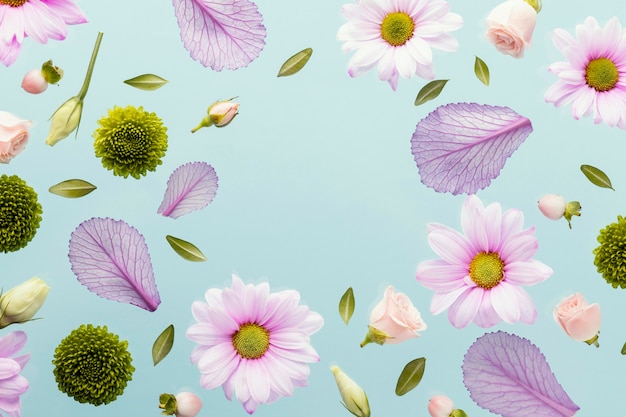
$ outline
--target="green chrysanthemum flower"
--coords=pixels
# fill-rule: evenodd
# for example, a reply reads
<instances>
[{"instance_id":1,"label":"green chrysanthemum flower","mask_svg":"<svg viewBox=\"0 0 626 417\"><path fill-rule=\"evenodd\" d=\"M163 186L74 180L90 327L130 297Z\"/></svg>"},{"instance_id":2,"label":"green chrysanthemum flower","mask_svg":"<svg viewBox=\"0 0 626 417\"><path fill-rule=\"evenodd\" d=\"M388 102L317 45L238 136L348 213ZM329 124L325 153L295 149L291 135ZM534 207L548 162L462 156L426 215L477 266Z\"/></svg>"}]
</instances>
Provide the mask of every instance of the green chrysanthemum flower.
<instances>
[{"instance_id":1,"label":"green chrysanthemum flower","mask_svg":"<svg viewBox=\"0 0 626 417\"><path fill-rule=\"evenodd\" d=\"M0 250L6 253L16 251L26 246L34 237L42 219L42 208L38 201L37 193L23 180L16 175L8 176L3 174L0 178Z\"/></svg>"},{"instance_id":2,"label":"green chrysanthemum flower","mask_svg":"<svg viewBox=\"0 0 626 417\"><path fill-rule=\"evenodd\" d=\"M130 175L138 180L141 175L146 175L147 171L155 171L157 166L162 164L161 158L165 155L167 148L167 128L163 125L162 121L156 114L143 111L143 107L136 108L130 105L124 108L116 106L108 111L108 115L98 120L99 127L93 133L96 156L102 159L102 163L105 168L113 171L114 175L122 176L126 178Z\"/></svg>"},{"instance_id":3,"label":"green chrysanthemum flower","mask_svg":"<svg viewBox=\"0 0 626 417\"><path fill-rule=\"evenodd\" d=\"M108 331L106 326L98 327L88 324L72 331L56 348L54 358L52 362L55 367L54 372L59 390L81 403L89 403L97 406L110 403L122 394L135 369L131 364L132 360L131 356L127 349L128 341L120 341L118 336Z\"/></svg>"},{"instance_id":4,"label":"green chrysanthemum flower","mask_svg":"<svg viewBox=\"0 0 626 417\"><path fill-rule=\"evenodd\" d=\"M602 244L593 250L595 257L594 263L599 273L601 273L604 279L615 288L619 286L626 289L626 219L620 215L617 223L611 223L601 230L597 238L598 242Z\"/></svg>"}]
</instances>

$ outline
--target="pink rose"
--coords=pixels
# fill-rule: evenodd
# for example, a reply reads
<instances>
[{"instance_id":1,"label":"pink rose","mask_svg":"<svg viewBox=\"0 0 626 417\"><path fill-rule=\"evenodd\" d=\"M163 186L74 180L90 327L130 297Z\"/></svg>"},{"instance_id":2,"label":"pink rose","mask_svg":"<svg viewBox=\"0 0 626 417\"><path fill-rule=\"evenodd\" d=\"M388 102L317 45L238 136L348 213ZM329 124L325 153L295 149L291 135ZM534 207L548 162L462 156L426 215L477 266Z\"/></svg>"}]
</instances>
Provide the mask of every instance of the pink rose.
<instances>
[{"instance_id":1,"label":"pink rose","mask_svg":"<svg viewBox=\"0 0 626 417\"><path fill-rule=\"evenodd\" d=\"M388 286L385 291L383 299L375 306L370 315L369 331L361 346L371 342L382 344L384 343L395 344L420 336L418 331L426 330L427 326L421 318L421 314L414 306L409 298L404 293L395 293L393 286Z\"/></svg>"},{"instance_id":2,"label":"pink rose","mask_svg":"<svg viewBox=\"0 0 626 417\"><path fill-rule=\"evenodd\" d=\"M176 417L196 417L202 407L202 402L198 396L190 392L181 392L175 396L177 403L177 408L175 413Z\"/></svg>"},{"instance_id":3,"label":"pink rose","mask_svg":"<svg viewBox=\"0 0 626 417\"><path fill-rule=\"evenodd\" d=\"M525 49L531 47L532 34L536 23L537 13L535 9L523 0L509 0L495 7L489 14L486 20L488 28L485 36L501 53L513 56L515 58L519 58L523 57Z\"/></svg>"},{"instance_id":4,"label":"pink rose","mask_svg":"<svg viewBox=\"0 0 626 417\"><path fill-rule=\"evenodd\" d=\"M449 397L441 395L437 395L430 398L428 405L428 411L431 417L449 417L454 410L454 406L453 402Z\"/></svg>"},{"instance_id":5,"label":"pink rose","mask_svg":"<svg viewBox=\"0 0 626 417\"><path fill-rule=\"evenodd\" d=\"M595 339L601 326L601 315L600 306L596 303L589 305L581 293L577 293L565 298L554 308L553 313L554 319L570 337L578 341L590 341L596 345Z\"/></svg>"},{"instance_id":6,"label":"pink rose","mask_svg":"<svg viewBox=\"0 0 626 417\"><path fill-rule=\"evenodd\" d=\"M18 155L24 148L28 141L29 135L29 130L32 125L31 121L20 119L8 112L0 111L0 163L9 163L11 159Z\"/></svg>"}]
</instances>

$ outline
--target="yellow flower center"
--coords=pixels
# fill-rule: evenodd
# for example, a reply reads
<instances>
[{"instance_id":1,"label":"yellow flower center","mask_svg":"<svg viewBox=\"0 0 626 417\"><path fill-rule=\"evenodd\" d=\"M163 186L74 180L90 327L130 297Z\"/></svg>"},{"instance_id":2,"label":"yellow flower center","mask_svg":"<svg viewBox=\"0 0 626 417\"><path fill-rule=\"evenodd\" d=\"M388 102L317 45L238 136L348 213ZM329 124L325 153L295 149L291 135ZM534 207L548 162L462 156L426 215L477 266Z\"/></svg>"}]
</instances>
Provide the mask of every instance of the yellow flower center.
<instances>
[{"instance_id":1,"label":"yellow flower center","mask_svg":"<svg viewBox=\"0 0 626 417\"><path fill-rule=\"evenodd\" d=\"M401 12L393 12L386 15L381 24L381 36L386 42L393 46L403 46L408 40L412 38L415 27L415 24L413 20L408 14Z\"/></svg>"},{"instance_id":2,"label":"yellow flower center","mask_svg":"<svg viewBox=\"0 0 626 417\"><path fill-rule=\"evenodd\" d=\"M27 0L0 0L0 4L7 5L11 7L19 7L29 1Z\"/></svg>"},{"instance_id":3,"label":"yellow flower center","mask_svg":"<svg viewBox=\"0 0 626 417\"><path fill-rule=\"evenodd\" d=\"M585 70L585 78L587 85L600 92L608 91L614 88L619 79L619 72L617 67L609 58L598 58L590 61Z\"/></svg>"},{"instance_id":4,"label":"yellow flower center","mask_svg":"<svg viewBox=\"0 0 626 417\"><path fill-rule=\"evenodd\" d=\"M479 252L473 259L470 264L470 270L469 274L471 279L480 287L484 289L490 289L496 286L504 278L504 263L500 258L498 253L493 252Z\"/></svg>"},{"instance_id":5,"label":"yellow flower center","mask_svg":"<svg viewBox=\"0 0 626 417\"><path fill-rule=\"evenodd\" d=\"M249 359L257 359L263 356L269 347L270 334L268 330L258 324L252 323L247 323L240 326L239 330L232 336L232 340L233 346L237 352L242 358Z\"/></svg>"}]
</instances>

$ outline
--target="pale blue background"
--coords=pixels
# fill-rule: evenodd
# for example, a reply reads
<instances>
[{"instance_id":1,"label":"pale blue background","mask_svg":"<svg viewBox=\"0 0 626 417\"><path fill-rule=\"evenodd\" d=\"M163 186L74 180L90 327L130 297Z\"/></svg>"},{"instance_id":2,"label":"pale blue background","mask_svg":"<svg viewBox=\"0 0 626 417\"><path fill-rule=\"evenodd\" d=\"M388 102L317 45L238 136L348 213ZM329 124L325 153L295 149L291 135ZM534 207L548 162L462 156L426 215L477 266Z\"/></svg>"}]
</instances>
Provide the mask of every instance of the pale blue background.
<instances>
[{"instance_id":1,"label":"pale blue background","mask_svg":"<svg viewBox=\"0 0 626 417\"><path fill-rule=\"evenodd\" d=\"M499 1L451 0L452 10L464 16L464 28L454 33L461 45L457 53L434 52L436 77L452 79L438 99L416 108L412 103L425 80L401 79L396 93L373 72L353 80L346 74L349 55L343 53L335 33L344 20L339 11L343 1L257 1L268 33L264 50L247 68L217 73L192 60L183 48L173 8L169 1L139 0L98 2L78 1L90 23L70 27L67 40L40 45L27 38L16 64L0 70L0 108L35 122L27 149L0 172L19 175L38 191L44 211L41 228L27 248L2 256L1 286L7 289L37 274L52 286L38 321L0 331L25 330L29 339L24 351L33 356L23 373L32 384L23 399L23 416L158 416L158 394L190 389L204 400L201 416L246 416L241 404L227 401L220 388L210 392L199 387L199 371L188 360L194 345L183 334L193 322L189 307L210 287L229 286L232 271L253 284L267 280L273 290L297 289L305 303L325 317L325 326L310 339L322 360L312 365L309 387L296 389L293 396L258 408L255 416L290 417L346 416L329 365L337 364L368 392L373 416L426 416L427 400L434 394L447 394L472 417L490 415L473 403L462 382L461 359L472 342L487 331L502 330L528 338L540 348L566 391L581 408L577 416L620 415L624 411L623 378L626 360L619 352L625 340L626 294L607 285L594 268L592 252L598 231L624 212L626 131L571 118L570 108L557 109L543 101L543 93L557 78L546 70L552 62L565 60L551 43L551 31L558 26L571 32L591 14L603 25L615 14L626 24L626 14L621 0L547 1L535 29L533 46L522 60L499 54L483 37L485 16ZM473 325L459 331L451 326L445 313L434 317L428 312L432 293L417 283L414 276L418 262L436 257L427 244L426 222L438 222L460 229L460 209L465 197L437 193L422 185L409 147L416 123L438 106L459 100L508 106L532 120L534 131L507 162L499 178L478 194L485 203L499 201L504 209L519 208L525 213L525 226L535 225L540 247L535 257L551 266L555 273L548 281L527 289L537 304L538 316L535 325L500 325L486 331ZM98 297L77 282L67 258L69 236L80 222L98 216L125 220L145 235L163 304L153 313ZM107 406L81 405L57 390L50 364L56 345L83 322L106 326L128 342L136 371L123 396ZM99 118L115 105L141 105L160 116L168 128L169 149L161 167L139 180L114 177L94 155L91 135ZM369 314L388 284L409 295L429 326L420 338L397 345L358 347L366 331ZM205 209L174 220L156 214L170 173L183 163L201 160L213 165L220 179L215 201ZM569 339L553 321L551 310L560 299L578 291L602 307L603 323L599 349ZM43 144L49 128L48 118L60 104L79 91L98 30L105 33L76 141L72 135L52 148ZM536 200L549 192L582 202L583 214L569 230L565 221L553 222L540 215ZM37 97L19 88L23 74L50 58L65 70L66 78ZM189 134L213 101L239 95L239 117L225 129L212 128ZM403 397L394 395L396 379L406 362L421 356L428 358L422 385ZM49 193L48 187L68 178L81 178L99 186L95 193L72 201ZM174 253L164 239L167 233L194 243L209 257L206 263L189 263ZM172 322L177 332L172 353L154 368L150 349L156 336ZM307 46L315 51L307 66L294 77L275 78L282 61ZM145 73L155 73L171 81L159 91L147 92L133 89L121 81ZM594 187L579 171L580 164L599 166L611 177L616 191ZM347 328L337 313L338 298L352 285L357 300L354 317ZM473 75L474 55L479 55L491 68L491 86L485 87Z\"/></svg>"}]
</instances>

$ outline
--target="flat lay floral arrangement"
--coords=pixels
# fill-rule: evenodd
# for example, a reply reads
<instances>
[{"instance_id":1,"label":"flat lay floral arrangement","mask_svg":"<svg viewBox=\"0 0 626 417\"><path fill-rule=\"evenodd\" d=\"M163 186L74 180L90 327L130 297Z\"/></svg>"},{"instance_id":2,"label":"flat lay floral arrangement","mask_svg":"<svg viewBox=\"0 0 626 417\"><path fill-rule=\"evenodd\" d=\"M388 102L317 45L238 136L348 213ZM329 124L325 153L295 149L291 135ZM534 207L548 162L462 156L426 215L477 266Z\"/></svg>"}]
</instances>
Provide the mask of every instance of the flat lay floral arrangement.
<instances>
[{"instance_id":1,"label":"flat lay floral arrangement","mask_svg":"<svg viewBox=\"0 0 626 417\"><path fill-rule=\"evenodd\" d=\"M578 6L562 1L510 0L479 3L437 0L357 0L343 4L266 4L249 0L183 0L96 4L74 0L0 0L0 249L4 258L0 300L0 415L200 415L394 415L540 417L616 415L625 407L620 383L626 346L622 289L626 287L626 219L623 215L623 136L626 125L626 17L617 1L602 0Z\"/></svg>"}]
</instances>

